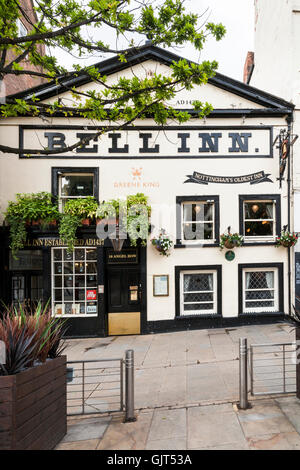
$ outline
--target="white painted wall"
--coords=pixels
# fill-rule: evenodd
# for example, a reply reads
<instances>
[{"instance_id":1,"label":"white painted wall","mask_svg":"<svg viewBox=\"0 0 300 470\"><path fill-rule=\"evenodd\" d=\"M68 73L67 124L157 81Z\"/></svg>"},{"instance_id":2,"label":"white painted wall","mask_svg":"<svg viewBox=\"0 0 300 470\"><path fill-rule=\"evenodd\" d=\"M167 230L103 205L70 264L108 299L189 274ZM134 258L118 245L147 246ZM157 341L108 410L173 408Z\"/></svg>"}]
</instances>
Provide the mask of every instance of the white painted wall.
<instances>
[{"instance_id":1,"label":"white painted wall","mask_svg":"<svg viewBox=\"0 0 300 470\"><path fill-rule=\"evenodd\" d=\"M294 122L292 127L293 133L299 136L292 150L292 186L295 193L295 206L294 210L295 230L300 232L300 214L298 201L300 197L300 65L300 0L255 0L255 46L254 55L255 67L251 78L250 85L260 88L283 98L295 105ZM300 251L300 242L295 247L295 251Z\"/></svg>"}]
</instances>

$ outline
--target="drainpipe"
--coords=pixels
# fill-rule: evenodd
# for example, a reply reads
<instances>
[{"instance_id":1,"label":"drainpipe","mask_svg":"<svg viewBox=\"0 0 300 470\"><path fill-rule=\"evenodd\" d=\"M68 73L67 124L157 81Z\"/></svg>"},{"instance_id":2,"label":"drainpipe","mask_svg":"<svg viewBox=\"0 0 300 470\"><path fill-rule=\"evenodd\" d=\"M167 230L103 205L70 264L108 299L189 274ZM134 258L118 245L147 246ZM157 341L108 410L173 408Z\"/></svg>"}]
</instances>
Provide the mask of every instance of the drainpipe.
<instances>
[{"instance_id":1,"label":"drainpipe","mask_svg":"<svg viewBox=\"0 0 300 470\"><path fill-rule=\"evenodd\" d=\"M288 199L288 229L290 232L291 216L291 166L290 168L291 162L291 156L292 150L290 146L289 150L288 167L287 181ZM289 311L289 315L291 315L291 247L288 247L288 293ZM290 135L292 131L292 127L293 117L289 116L286 118L288 126L288 131L289 135Z\"/></svg>"}]
</instances>

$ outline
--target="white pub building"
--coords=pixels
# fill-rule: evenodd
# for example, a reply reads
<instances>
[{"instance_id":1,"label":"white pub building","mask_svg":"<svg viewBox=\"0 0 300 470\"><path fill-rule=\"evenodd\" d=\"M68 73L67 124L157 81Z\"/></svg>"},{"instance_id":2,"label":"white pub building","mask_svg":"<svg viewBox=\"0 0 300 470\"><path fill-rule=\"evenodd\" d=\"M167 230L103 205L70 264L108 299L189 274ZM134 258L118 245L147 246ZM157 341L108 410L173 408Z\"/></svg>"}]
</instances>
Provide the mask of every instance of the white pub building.
<instances>
[{"instance_id":1,"label":"white pub building","mask_svg":"<svg viewBox=\"0 0 300 470\"><path fill-rule=\"evenodd\" d=\"M77 233L77 244L72 254L68 253L55 228L29 227L27 242L15 261L9 252L9 227L4 222L1 228L0 275L0 298L7 303L51 299L53 312L68 318L69 336L98 336L163 332L178 330L229 326L281 320L292 310L294 282L291 269L292 249L276 245L276 238L286 225L292 230L290 210L292 204L289 177L289 161L284 176L280 172L279 146L274 142L282 130L287 130L293 114L293 106L282 99L217 73L208 83L189 92L179 92L172 106L190 111L193 117L185 126L170 122L163 128L158 127L151 118L138 121L132 126L119 132L112 127L104 136L74 151L53 156L0 154L0 204L2 223L8 202L15 200L16 193L50 192L59 199L70 196L65 190L66 182L75 189L73 197L94 196L99 202L144 192L152 209L151 219L152 229L147 245L134 247L126 240L121 251L114 251L111 240L98 238L95 226L81 227ZM59 149L74 143L84 134L94 133L96 123L77 117L50 117L43 121L39 118L23 117L2 119L0 123L1 144L26 148L45 147ZM180 57L148 43L138 52L132 51L125 65L113 57L96 65L112 82L117 75L169 74L169 65ZM69 93L61 83L44 85L19 93L20 98L34 95L44 102L51 102L59 97L66 101ZM161 256L149 240L163 229L175 242L168 256ZM229 230L244 237L242 247L220 249L220 236ZM193 99L211 103L214 109L206 119L200 119L192 110ZM84 90L91 86L79 78L72 85Z\"/></svg>"}]
</instances>

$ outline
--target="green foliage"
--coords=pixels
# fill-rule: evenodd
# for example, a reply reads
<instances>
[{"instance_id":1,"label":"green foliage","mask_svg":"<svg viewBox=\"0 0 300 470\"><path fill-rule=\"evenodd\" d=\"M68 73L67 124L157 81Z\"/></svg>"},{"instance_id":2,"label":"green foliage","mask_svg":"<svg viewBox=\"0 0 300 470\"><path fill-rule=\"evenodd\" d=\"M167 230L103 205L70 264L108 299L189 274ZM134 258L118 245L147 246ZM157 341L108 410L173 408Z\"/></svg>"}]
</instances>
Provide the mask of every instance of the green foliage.
<instances>
[{"instance_id":1,"label":"green foliage","mask_svg":"<svg viewBox=\"0 0 300 470\"><path fill-rule=\"evenodd\" d=\"M116 218L120 226L127 231L131 246L136 246L139 239L143 247L146 245L149 233L151 211L151 207L148 203L148 197L141 193L136 194L127 196L126 200L118 199L112 199L108 201L103 201L99 206L96 213L96 217L101 220L102 219Z\"/></svg>"},{"instance_id":2,"label":"green foliage","mask_svg":"<svg viewBox=\"0 0 300 470\"><path fill-rule=\"evenodd\" d=\"M160 252L160 255L164 256L168 256L170 255L169 251L172 247L173 246L173 242L164 229L160 229L159 237L151 239L151 242L154 247Z\"/></svg>"},{"instance_id":3,"label":"green foliage","mask_svg":"<svg viewBox=\"0 0 300 470\"><path fill-rule=\"evenodd\" d=\"M76 239L76 232L81 223L82 217L64 213L61 215L59 227L59 234L60 238L67 246L68 251L73 252Z\"/></svg>"},{"instance_id":4,"label":"green foliage","mask_svg":"<svg viewBox=\"0 0 300 470\"><path fill-rule=\"evenodd\" d=\"M49 51L61 48L68 54L80 58L95 55L115 54L121 63L127 63L130 49L140 50L141 35L151 41L153 45L164 47L179 46L188 43L197 50L202 50L209 35L218 41L225 35L225 26L209 22L203 25L202 11L198 14L186 12L184 0L160 0L155 3L149 2L138 2L135 6L128 0L90 0L87 5L78 0L65 0L59 3L52 0L41 0L33 3L37 21L26 37L18 37L17 20L22 17L22 5L19 0L0 0L0 74L4 77L8 74L15 76L31 73L28 65L22 66L25 55L28 62L37 67L35 73L57 85L64 79L64 88L72 93L73 103L64 100L47 103L34 97L17 99L9 98L1 106L1 116L6 117L22 115L40 116L45 115L52 116L59 112L66 116L77 116L106 123L97 133L98 137L108 130L107 120L111 126L114 122L121 128L132 123L137 119L145 119L151 116L157 124L164 125L170 119L183 123L189 120L191 116L187 112L174 109L170 104L180 89L190 90L196 85L206 84L209 78L214 76L218 65L216 61L207 61L197 64L182 60L172 63L168 77L155 72L150 76L126 78L120 74L113 83L107 83L107 77L101 73L101 67L74 64L72 71L68 71ZM119 37L128 38L128 47L118 47L115 41L107 45L103 31L104 25ZM73 79L81 76L89 78L92 82L89 89L82 90L68 84ZM212 111L211 105L197 101L195 108L201 118ZM61 153L60 149L38 148L23 153L39 154ZM5 59L13 52L16 58L10 63L5 63ZM47 55L43 55L41 46L47 46ZM5 152L18 153L13 147ZM70 150L81 145L79 140ZM102 39L91 39L102 35ZM87 28L92 34L86 34Z\"/></svg>"},{"instance_id":5,"label":"green foliage","mask_svg":"<svg viewBox=\"0 0 300 470\"><path fill-rule=\"evenodd\" d=\"M281 246L290 247L294 246L297 243L298 239L298 233L292 232L290 232L286 230L282 230L281 234L280 236L276 238L276 245L277 247Z\"/></svg>"},{"instance_id":6,"label":"green foliage","mask_svg":"<svg viewBox=\"0 0 300 470\"><path fill-rule=\"evenodd\" d=\"M231 249L235 247L240 247L244 241L244 237L240 235L237 233L231 233L229 228L227 234L221 234L220 239L220 245L219 245L221 250L225 247Z\"/></svg>"},{"instance_id":7,"label":"green foliage","mask_svg":"<svg viewBox=\"0 0 300 470\"><path fill-rule=\"evenodd\" d=\"M64 213L74 216L78 216L82 219L87 218L94 219L98 205L98 204L95 198L91 196L89 196L82 198L70 199L66 201L64 208Z\"/></svg>"},{"instance_id":8,"label":"green foliage","mask_svg":"<svg viewBox=\"0 0 300 470\"><path fill-rule=\"evenodd\" d=\"M47 358L54 358L59 356L63 350L62 338L66 330L65 324L65 320L52 316L47 304L43 307L40 301L31 312L27 313L22 304L10 308L6 307L3 315L0 321L0 340L5 343L6 353L6 364L0 364L0 375L12 375L20 373L27 368L35 365L36 363L45 362Z\"/></svg>"},{"instance_id":9,"label":"green foliage","mask_svg":"<svg viewBox=\"0 0 300 470\"><path fill-rule=\"evenodd\" d=\"M52 202L52 196L49 192L43 192L25 194L17 193L16 196L16 201L9 201L7 209L5 213L5 219L10 227L10 249L11 247L13 257L16 258L18 250L22 249L26 240L26 222L41 220L42 225L44 226L59 218L58 205Z\"/></svg>"}]
</instances>

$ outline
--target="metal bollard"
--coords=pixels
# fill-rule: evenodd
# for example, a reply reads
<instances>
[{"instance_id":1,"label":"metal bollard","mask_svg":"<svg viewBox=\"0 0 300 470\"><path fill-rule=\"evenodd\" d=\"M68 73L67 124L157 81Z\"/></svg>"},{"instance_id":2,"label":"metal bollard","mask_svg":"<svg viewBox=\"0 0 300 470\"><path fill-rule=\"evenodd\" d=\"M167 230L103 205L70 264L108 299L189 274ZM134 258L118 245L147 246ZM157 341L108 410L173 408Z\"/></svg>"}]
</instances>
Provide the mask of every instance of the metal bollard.
<instances>
[{"instance_id":1,"label":"metal bollard","mask_svg":"<svg viewBox=\"0 0 300 470\"><path fill-rule=\"evenodd\" d=\"M248 398L247 377L248 372L247 369L247 342L247 338L240 338L239 343L239 379L240 391L239 389L240 394L239 409L245 409L249 408Z\"/></svg>"},{"instance_id":2,"label":"metal bollard","mask_svg":"<svg viewBox=\"0 0 300 470\"><path fill-rule=\"evenodd\" d=\"M125 357L125 418L124 422L132 422L137 420L134 414L134 350L126 350Z\"/></svg>"}]
</instances>

